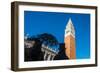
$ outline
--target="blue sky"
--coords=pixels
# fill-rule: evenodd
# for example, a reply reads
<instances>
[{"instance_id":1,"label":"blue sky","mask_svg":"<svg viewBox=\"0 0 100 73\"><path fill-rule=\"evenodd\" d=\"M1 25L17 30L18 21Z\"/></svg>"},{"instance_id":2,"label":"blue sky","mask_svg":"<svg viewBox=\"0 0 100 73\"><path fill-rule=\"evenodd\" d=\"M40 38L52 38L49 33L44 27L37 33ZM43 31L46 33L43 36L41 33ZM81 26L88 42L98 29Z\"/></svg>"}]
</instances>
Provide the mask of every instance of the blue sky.
<instances>
[{"instance_id":1,"label":"blue sky","mask_svg":"<svg viewBox=\"0 0 100 73\"><path fill-rule=\"evenodd\" d=\"M24 32L25 34L29 34L29 36L31 36L44 33L48 33L54 35L60 43L64 43L64 31L66 26L69 19L70 17L72 21L75 28L75 32L76 48L76 58L79 59L90 58L90 14L81 14L77 13L79 14L73 13L66 13L50 12L43 12L29 11L25 11L24 14Z\"/></svg>"}]
</instances>

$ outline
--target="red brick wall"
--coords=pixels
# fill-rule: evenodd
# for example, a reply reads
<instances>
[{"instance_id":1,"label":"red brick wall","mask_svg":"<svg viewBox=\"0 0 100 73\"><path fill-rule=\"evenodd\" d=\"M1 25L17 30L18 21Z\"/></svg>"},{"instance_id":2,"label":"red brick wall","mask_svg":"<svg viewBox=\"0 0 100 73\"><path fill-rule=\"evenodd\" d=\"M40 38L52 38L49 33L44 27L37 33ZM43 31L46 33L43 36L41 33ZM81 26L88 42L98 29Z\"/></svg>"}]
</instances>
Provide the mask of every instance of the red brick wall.
<instances>
[{"instance_id":1,"label":"red brick wall","mask_svg":"<svg viewBox=\"0 0 100 73\"><path fill-rule=\"evenodd\" d=\"M75 37L74 39L72 35L68 35L65 39L65 49L66 47L65 51L66 55L70 58L68 59L75 59L76 58L76 54L75 41Z\"/></svg>"}]
</instances>

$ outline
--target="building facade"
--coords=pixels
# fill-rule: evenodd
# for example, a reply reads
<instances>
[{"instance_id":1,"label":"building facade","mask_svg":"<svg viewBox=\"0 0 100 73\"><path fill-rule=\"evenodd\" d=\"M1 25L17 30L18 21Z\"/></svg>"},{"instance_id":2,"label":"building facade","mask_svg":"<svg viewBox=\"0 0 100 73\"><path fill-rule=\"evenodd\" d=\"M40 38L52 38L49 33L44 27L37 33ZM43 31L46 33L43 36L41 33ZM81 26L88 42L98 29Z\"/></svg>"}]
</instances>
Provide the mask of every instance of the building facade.
<instances>
[{"instance_id":1,"label":"building facade","mask_svg":"<svg viewBox=\"0 0 100 73\"><path fill-rule=\"evenodd\" d=\"M59 53L55 51L50 48L49 47L44 45L45 44L42 44L41 51L44 53L43 60L54 60L55 56Z\"/></svg>"}]
</instances>

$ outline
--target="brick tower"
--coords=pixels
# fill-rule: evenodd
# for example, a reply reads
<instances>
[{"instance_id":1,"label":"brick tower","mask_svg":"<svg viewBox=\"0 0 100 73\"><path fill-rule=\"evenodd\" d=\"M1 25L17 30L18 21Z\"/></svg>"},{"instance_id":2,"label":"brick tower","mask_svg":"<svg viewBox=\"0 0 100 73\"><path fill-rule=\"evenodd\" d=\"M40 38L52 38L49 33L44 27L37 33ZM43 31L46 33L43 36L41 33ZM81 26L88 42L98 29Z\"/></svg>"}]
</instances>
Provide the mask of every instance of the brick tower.
<instances>
[{"instance_id":1,"label":"brick tower","mask_svg":"<svg viewBox=\"0 0 100 73\"><path fill-rule=\"evenodd\" d=\"M65 37L64 41L65 45L65 51L66 57L67 55L69 59L75 59L76 58L76 54L75 41L75 30L71 19L70 18L66 26L65 33L64 39Z\"/></svg>"}]
</instances>

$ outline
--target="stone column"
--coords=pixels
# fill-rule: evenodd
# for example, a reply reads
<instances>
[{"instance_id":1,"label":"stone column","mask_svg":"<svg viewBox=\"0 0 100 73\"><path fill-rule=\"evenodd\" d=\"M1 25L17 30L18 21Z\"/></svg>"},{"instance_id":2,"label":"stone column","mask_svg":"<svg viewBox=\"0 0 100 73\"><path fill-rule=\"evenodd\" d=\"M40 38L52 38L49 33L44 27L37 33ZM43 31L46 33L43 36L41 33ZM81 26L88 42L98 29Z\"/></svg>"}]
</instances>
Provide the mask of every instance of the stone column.
<instances>
[{"instance_id":1,"label":"stone column","mask_svg":"<svg viewBox=\"0 0 100 73\"><path fill-rule=\"evenodd\" d=\"M51 58L51 53L49 53L47 60L50 60Z\"/></svg>"},{"instance_id":2,"label":"stone column","mask_svg":"<svg viewBox=\"0 0 100 73\"><path fill-rule=\"evenodd\" d=\"M48 51L44 51L44 60L46 60L47 52Z\"/></svg>"},{"instance_id":3,"label":"stone column","mask_svg":"<svg viewBox=\"0 0 100 73\"><path fill-rule=\"evenodd\" d=\"M52 55L51 61L52 60L54 60L55 55Z\"/></svg>"}]
</instances>

